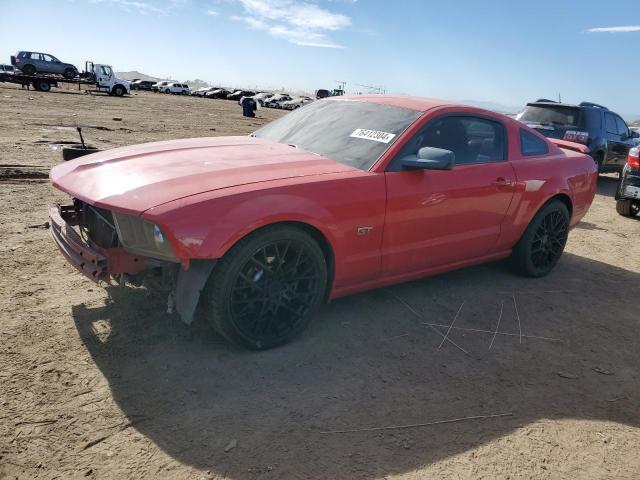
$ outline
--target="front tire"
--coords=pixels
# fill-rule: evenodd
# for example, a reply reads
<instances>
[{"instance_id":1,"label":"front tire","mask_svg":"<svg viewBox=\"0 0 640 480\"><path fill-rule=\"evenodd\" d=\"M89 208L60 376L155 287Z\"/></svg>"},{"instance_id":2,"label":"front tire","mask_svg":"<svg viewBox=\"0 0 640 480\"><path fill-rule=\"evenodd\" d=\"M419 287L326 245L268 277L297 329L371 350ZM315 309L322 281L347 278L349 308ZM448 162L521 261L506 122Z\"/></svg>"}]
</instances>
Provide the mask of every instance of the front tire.
<instances>
[{"instance_id":1,"label":"front tire","mask_svg":"<svg viewBox=\"0 0 640 480\"><path fill-rule=\"evenodd\" d=\"M65 70L63 74L64 78L70 80L76 77L77 75L77 70L70 68L65 69Z\"/></svg>"},{"instance_id":2,"label":"front tire","mask_svg":"<svg viewBox=\"0 0 640 480\"><path fill-rule=\"evenodd\" d=\"M123 96L125 92L125 88L121 85L115 85L112 90L112 94L118 97L122 97Z\"/></svg>"},{"instance_id":3,"label":"front tire","mask_svg":"<svg viewBox=\"0 0 640 480\"><path fill-rule=\"evenodd\" d=\"M327 266L323 252L315 240L301 230L290 226L271 226L258 231L246 237L233 247L216 266L204 290L204 301L208 319L214 328L228 340L240 346L256 350L268 349L289 342L307 327L324 297L327 284Z\"/></svg>"},{"instance_id":4,"label":"front tire","mask_svg":"<svg viewBox=\"0 0 640 480\"><path fill-rule=\"evenodd\" d=\"M640 213L640 204L636 203L632 200L628 199L619 199L616 203L616 210L619 215L627 217L634 217Z\"/></svg>"},{"instance_id":5,"label":"front tire","mask_svg":"<svg viewBox=\"0 0 640 480\"><path fill-rule=\"evenodd\" d=\"M555 266L559 260L564 250L568 236L570 217L569 211L564 203L558 200L552 200L541 208L530 223L525 232L513 250L512 260L519 271L525 275L533 277L541 277L547 275Z\"/></svg>"}]
</instances>

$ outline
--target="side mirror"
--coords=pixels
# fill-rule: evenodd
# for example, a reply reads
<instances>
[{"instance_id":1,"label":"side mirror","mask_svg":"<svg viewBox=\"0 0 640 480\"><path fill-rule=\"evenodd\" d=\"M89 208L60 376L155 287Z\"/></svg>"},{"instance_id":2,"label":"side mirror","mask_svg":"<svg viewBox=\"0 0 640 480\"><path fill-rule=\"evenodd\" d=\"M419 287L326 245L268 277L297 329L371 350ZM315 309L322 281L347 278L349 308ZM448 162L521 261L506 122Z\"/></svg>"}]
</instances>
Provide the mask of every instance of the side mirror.
<instances>
[{"instance_id":1,"label":"side mirror","mask_svg":"<svg viewBox=\"0 0 640 480\"><path fill-rule=\"evenodd\" d=\"M408 169L447 170L452 170L455 163L455 155L452 151L448 150L431 147L423 147L418 151L417 155L408 155L401 160L401 164L403 168Z\"/></svg>"},{"instance_id":2,"label":"side mirror","mask_svg":"<svg viewBox=\"0 0 640 480\"><path fill-rule=\"evenodd\" d=\"M640 138L640 133L634 130L630 130L630 137L633 138Z\"/></svg>"}]
</instances>

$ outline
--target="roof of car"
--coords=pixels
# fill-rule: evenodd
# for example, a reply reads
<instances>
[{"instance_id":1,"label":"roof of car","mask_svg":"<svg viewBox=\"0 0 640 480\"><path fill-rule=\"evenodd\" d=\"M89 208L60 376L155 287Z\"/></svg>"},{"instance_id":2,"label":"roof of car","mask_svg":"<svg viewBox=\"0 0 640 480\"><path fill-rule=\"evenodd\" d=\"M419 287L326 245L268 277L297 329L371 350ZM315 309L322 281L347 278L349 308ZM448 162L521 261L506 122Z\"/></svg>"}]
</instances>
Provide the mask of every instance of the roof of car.
<instances>
[{"instance_id":1,"label":"roof of car","mask_svg":"<svg viewBox=\"0 0 640 480\"><path fill-rule=\"evenodd\" d=\"M538 106L545 105L558 107L577 108L590 108L602 110L609 110L608 108L602 105L598 104L592 102L584 101L579 104L562 103L551 100L541 99L536 101L527 103L527 105Z\"/></svg>"},{"instance_id":2,"label":"roof of car","mask_svg":"<svg viewBox=\"0 0 640 480\"><path fill-rule=\"evenodd\" d=\"M454 102L429 98L407 96L385 95L354 95L352 96L345 96L329 97L330 100L338 100L359 101L394 106L424 112L433 108L448 105L455 105Z\"/></svg>"}]
</instances>

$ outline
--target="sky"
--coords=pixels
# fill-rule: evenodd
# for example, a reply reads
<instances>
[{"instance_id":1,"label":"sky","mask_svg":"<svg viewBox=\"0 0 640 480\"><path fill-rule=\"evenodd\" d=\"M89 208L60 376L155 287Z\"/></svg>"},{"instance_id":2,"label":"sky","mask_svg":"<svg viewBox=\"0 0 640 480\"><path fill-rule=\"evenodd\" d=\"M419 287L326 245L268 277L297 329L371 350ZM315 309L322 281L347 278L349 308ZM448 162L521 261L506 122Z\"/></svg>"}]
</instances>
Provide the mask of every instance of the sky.
<instances>
[{"instance_id":1,"label":"sky","mask_svg":"<svg viewBox=\"0 0 640 480\"><path fill-rule=\"evenodd\" d=\"M0 0L0 62L9 63L9 56L20 50L42 51L83 68L85 59L113 65L116 71L136 70L157 77L184 80L198 78L221 86L314 91L319 88L335 88L338 81L346 81L348 93L369 91L362 85L383 87L388 93L416 95L462 101L486 102L516 111L527 102L543 97L575 103L586 100L606 105L631 120L640 118L640 97L637 86L640 75L640 62L634 61L640 41L640 6L636 0L539 0L385 0Z\"/></svg>"}]
</instances>

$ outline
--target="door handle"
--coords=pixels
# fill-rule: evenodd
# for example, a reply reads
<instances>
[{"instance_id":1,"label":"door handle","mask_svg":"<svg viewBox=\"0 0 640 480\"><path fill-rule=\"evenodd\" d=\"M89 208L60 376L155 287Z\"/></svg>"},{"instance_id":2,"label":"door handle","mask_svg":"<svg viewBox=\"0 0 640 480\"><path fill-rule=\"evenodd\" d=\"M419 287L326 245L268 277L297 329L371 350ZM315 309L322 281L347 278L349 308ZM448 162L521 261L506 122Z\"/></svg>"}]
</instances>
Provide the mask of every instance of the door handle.
<instances>
[{"instance_id":1,"label":"door handle","mask_svg":"<svg viewBox=\"0 0 640 480\"><path fill-rule=\"evenodd\" d=\"M504 187L511 186L512 182L509 180L503 177L498 177L493 183L494 186L499 188Z\"/></svg>"}]
</instances>

